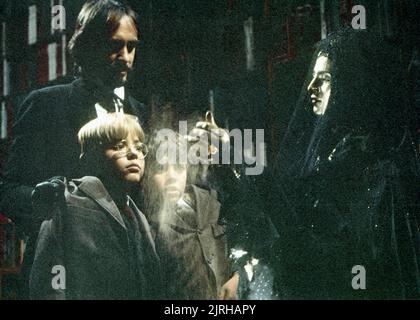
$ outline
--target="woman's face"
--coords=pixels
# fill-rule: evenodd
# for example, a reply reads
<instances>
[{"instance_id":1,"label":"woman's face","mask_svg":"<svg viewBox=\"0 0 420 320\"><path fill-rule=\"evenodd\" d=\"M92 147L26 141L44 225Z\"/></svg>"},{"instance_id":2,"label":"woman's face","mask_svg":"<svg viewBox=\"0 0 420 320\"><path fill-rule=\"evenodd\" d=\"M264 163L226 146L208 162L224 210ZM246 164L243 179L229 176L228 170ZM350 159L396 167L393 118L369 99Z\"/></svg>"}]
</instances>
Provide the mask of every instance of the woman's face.
<instances>
[{"instance_id":1,"label":"woman's face","mask_svg":"<svg viewBox=\"0 0 420 320\"><path fill-rule=\"evenodd\" d=\"M310 94L312 106L313 106L313 112L318 115L323 115L327 109L330 96L331 92L331 60L327 56L320 54L317 59L314 67L312 80L309 85L307 89Z\"/></svg>"}]
</instances>

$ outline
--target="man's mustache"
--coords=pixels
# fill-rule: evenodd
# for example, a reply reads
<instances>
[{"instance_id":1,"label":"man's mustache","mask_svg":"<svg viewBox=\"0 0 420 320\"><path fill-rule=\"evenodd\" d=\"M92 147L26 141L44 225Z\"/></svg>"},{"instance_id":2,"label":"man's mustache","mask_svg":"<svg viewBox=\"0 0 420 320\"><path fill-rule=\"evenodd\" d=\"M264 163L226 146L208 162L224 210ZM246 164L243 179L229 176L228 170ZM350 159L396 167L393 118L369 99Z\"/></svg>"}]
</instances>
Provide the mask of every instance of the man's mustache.
<instances>
[{"instance_id":1,"label":"man's mustache","mask_svg":"<svg viewBox=\"0 0 420 320\"><path fill-rule=\"evenodd\" d=\"M130 72L134 70L133 66L129 66L125 64L117 63L110 65L108 68L109 71L122 72L127 71L125 72Z\"/></svg>"}]
</instances>

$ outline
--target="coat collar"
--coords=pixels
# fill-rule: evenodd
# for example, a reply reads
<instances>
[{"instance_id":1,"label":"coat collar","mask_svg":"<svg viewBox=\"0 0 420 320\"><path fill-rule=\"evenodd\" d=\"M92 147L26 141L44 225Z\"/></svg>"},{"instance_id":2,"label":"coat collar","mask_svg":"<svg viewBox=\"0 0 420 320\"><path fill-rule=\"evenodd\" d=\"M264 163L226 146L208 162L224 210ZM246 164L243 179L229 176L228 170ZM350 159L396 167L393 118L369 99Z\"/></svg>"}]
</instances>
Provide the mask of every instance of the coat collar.
<instances>
[{"instance_id":1,"label":"coat collar","mask_svg":"<svg viewBox=\"0 0 420 320\"><path fill-rule=\"evenodd\" d=\"M117 206L107 191L102 183L97 177L87 176L80 179L76 179L74 180L79 189L91 198L101 207L107 212L125 229L126 229L123 219L119 210Z\"/></svg>"},{"instance_id":2,"label":"coat collar","mask_svg":"<svg viewBox=\"0 0 420 320\"><path fill-rule=\"evenodd\" d=\"M68 98L69 104L68 109L67 119L70 119L70 126L76 127L77 131L87 122L97 117L95 106L96 103L100 101L102 95L95 89L95 85L90 83L82 78L76 78L71 84L70 92ZM132 97L127 87L125 87L124 112L136 116L142 125L146 125L150 116L149 112L145 106L137 101L134 97Z\"/></svg>"},{"instance_id":3,"label":"coat collar","mask_svg":"<svg viewBox=\"0 0 420 320\"><path fill-rule=\"evenodd\" d=\"M128 196L128 204L133 211L134 211L137 216L139 220L139 225L141 229L141 233L147 238L147 242L151 247L153 253L157 258L157 255L155 245L151 231L150 226L146 217L138 208L130 196Z\"/></svg>"},{"instance_id":4,"label":"coat collar","mask_svg":"<svg viewBox=\"0 0 420 320\"><path fill-rule=\"evenodd\" d=\"M111 89L103 87L101 87L99 83L81 78L76 78L72 83L73 89L72 96L79 99L82 98L91 100L97 102L103 99L112 99L115 95L125 102L132 103L130 96L126 87L120 87L115 89Z\"/></svg>"},{"instance_id":5,"label":"coat collar","mask_svg":"<svg viewBox=\"0 0 420 320\"><path fill-rule=\"evenodd\" d=\"M216 224L219 218L220 204L217 199L211 191L200 188L194 185L191 185L192 190L194 193L196 203L197 219L197 223L199 228L203 228L207 223Z\"/></svg>"},{"instance_id":6,"label":"coat collar","mask_svg":"<svg viewBox=\"0 0 420 320\"><path fill-rule=\"evenodd\" d=\"M79 189L98 204L102 208L112 216L126 231L127 229L120 212L117 206L102 183L98 178L90 176L86 176L82 178L73 180ZM148 221L143 213L138 208L131 197L127 196L128 200L128 204L138 218L141 234L145 236L148 244L151 248L153 255L157 258L156 250Z\"/></svg>"}]
</instances>

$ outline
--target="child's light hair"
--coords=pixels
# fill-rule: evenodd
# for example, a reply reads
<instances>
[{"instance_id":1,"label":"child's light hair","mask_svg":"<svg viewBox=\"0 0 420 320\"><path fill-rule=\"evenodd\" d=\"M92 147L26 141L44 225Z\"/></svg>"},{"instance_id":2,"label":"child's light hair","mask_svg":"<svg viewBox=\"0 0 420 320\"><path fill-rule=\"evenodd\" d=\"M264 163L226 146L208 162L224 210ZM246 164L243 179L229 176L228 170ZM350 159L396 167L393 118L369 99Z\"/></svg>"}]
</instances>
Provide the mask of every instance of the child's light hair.
<instances>
[{"instance_id":1,"label":"child's light hair","mask_svg":"<svg viewBox=\"0 0 420 320\"><path fill-rule=\"evenodd\" d=\"M78 139L81 149L80 159L87 153L91 152L91 150L97 150L98 147L102 147L110 145L126 138L130 134L137 136L140 141L143 142L145 138L144 133L138 121L137 117L122 113L108 113L90 121L81 128L78 133Z\"/></svg>"}]
</instances>

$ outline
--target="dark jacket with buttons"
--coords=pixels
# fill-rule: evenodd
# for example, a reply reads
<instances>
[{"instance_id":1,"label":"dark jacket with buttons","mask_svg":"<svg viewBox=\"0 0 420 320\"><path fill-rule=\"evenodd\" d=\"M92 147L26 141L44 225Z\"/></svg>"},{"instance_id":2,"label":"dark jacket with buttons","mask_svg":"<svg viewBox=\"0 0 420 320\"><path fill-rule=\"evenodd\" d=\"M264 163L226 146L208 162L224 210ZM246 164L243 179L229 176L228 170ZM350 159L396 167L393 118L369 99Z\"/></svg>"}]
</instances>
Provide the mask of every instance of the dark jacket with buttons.
<instances>
[{"instance_id":1,"label":"dark jacket with buttons","mask_svg":"<svg viewBox=\"0 0 420 320\"><path fill-rule=\"evenodd\" d=\"M127 221L99 179L92 177L86 177L66 183L65 202L54 213L51 219L43 222L38 238L35 257L30 276L30 295L32 299L147 299L160 298L159 262L148 223L145 217L130 198L128 203L136 226L134 232L137 236L131 238L132 226L127 226ZM52 273L54 266L61 268L60 272Z\"/></svg>"}]
</instances>

